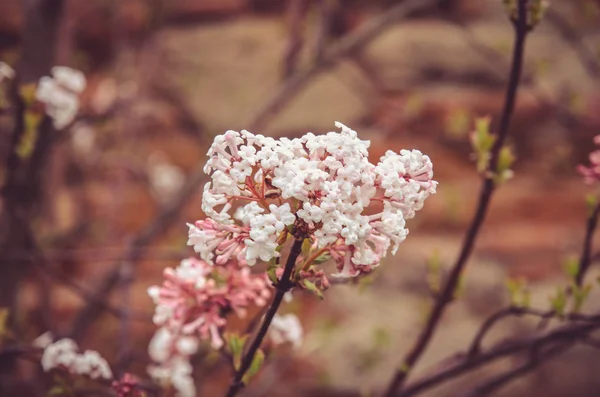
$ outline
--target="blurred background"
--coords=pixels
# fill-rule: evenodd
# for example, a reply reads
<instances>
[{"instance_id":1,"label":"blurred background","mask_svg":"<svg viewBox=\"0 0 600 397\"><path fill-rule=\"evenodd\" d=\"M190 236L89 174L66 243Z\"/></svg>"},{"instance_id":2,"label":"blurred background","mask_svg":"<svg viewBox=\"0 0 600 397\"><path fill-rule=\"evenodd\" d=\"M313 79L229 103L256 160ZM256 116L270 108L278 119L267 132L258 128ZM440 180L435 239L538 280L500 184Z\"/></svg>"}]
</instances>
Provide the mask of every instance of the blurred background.
<instances>
[{"instance_id":1,"label":"blurred background","mask_svg":"<svg viewBox=\"0 0 600 397\"><path fill-rule=\"evenodd\" d=\"M37 248L17 244L10 249L26 269L20 277L8 273L0 285L18 285L17 320L19 338L26 343L51 328L57 335L74 333L84 347L97 349L112 361L119 359L119 319L125 307L131 318L131 372L144 377L148 361L146 347L154 329L150 319L153 307L145 289L161 282L163 269L194 253L187 245L187 223L202 218L199 193L207 178L201 171L212 138L228 129L244 129L275 137L328 132L338 120L358 131L361 139L370 139L373 162L387 150L418 149L431 156L439 189L409 226L410 235L396 256L355 285L333 285L323 302L301 293L284 310L299 313L306 337L300 350L273 349L266 365L244 396L355 396L384 386L418 333L431 302L428 272L434 262L444 269L454 260L475 205L480 184L467 138L476 117L491 116L496 123L503 102L514 32L500 0L445 0L419 6L405 18L394 18L403 0L48 0L44 15L62 3L53 63L83 69L88 79L80 116L70 129L57 132L39 181L41 189L31 216ZM588 0L552 0L548 14L527 40L524 73L509 138L518 157L514 178L498 190L463 282L461 299L448 310L436 337L416 372L431 370L436 362L466 347L484 318L508 302L505 281L513 277L528 280L533 304L545 309L557 285L565 284L564 263L580 252L586 215L585 195L590 192L575 169L593 148L592 138L600 132L600 1ZM595 396L599 395L598 354L591 349L574 349L498 394L508 396ZM23 46L35 35L28 9L36 0L1 0L0 5L0 60L17 68ZM208 352L195 361L200 396L220 395L230 379L229 368ZM516 364L509 360L424 395L452 396L490 371ZM522 319L499 323L490 340L530 332L534 324ZM0 114L0 156L5 159L10 148L10 113ZM20 362L20 376L13 381L26 384L35 374L35 367ZM600 308L597 294L588 303L588 309ZM3 159L1 175L8 174ZM106 296L109 303L95 304Z\"/></svg>"}]
</instances>

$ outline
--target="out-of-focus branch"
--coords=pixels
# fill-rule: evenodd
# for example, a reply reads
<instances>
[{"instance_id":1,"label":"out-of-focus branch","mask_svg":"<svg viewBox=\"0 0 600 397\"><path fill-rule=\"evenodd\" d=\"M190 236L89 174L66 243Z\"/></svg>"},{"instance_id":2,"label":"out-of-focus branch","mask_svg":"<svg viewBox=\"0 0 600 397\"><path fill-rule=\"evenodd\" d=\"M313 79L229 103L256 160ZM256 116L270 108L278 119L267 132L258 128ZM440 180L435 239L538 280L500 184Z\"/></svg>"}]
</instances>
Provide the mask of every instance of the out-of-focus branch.
<instances>
[{"instance_id":1,"label":"out-of-focus branch","mask_svg":"<svg viewBox=\"0 0 600 397\"><path fill-rule=\"evenodd\" d=\"M439 295L423 329L416 342L405 357L383 395L389 397L395 396L397 390L401 388L408 375L420 358L429 344L447 306L452 300L463 270L472 252L479 230L485 219L490 202L496 186L493 177L498 163L500 151L508 133L511 118L514 108L522 70L523 58L526 37L528 32L527 17L527 0L519 0L517 17L513 24L515 29L515 35L510 75L505 98L505 102L494 144L490 153L490 159L487 170L490 175L486 175L481 187L479 200L475 214L467 232L461 251Z\"/></svg>"},{"instance_id":2,"label":"out-of-focus branch","mask_svg":"<svg viewBox=\"0 0 600 397\"><path fill-rule=\"evenodd\" d=\"M332 9L333 5L330 0L318 0L319 18L319 24L317 32L317 37L315 49L315 55L314 60L319 63L324 57L331 34L333 11Z\"/></svg>"},{"instance_id":3,"label":"out-of-focus branch","mask_svg":"<svg viewBox=\"0 0 600 397\"><path fill-rule=\"evenodd\" d=\"M468 29L464 25L456 24L464 34L464 39L467 44L488 62L494 71L499 75L504 76L504 64L508 61L502 52L489 46L480 40ZM539 87L533 91L532 94L540 104L547 106L553 110L553 114L557 121L566 128L572 128L580 123L579 119L580 115L574 115L571 110L559 102L553 100L548 93L547 93ZM524 70L522 77L523 81L533 81L535 77L531 71Z\"/></svg>"},{"instance_id":4,"label":"out-of-focus branch","mask_svg":"<svg viewBox=\"0 0 600 397\"><path fill-rule=\"evenodd\" d=\"M407 0L391 8L381 15L366 22L354 32L347 35L325 52L322 58L306 69L298 72L281 85L268 101L262 107L248 124L248 130L262 130L265 125L293 99L310 80L315 75L332 66L342 58L349 56L361 49L394 23L417 11L426 9L443 1L444 0Z\"/></svg>"},{"instance_id":5,"label":"out-of-focus branch","mask_svg":"<svg viewBox=\"0 0 600 397\"><path fill-rule=\"evenodd\" d=\"M146 226L129 245L122 262L117 263L111 270L106 273L95 289L90 302L76 316L73 322L70 334L76 339L80 338L91 324L101 313L103 309L103 305L99 303L105 301L115 286L119 283L121 271L121 263L128 262L135 266L145 253L144 247L173 224L182 208L197 191L199 186L205 177L202 167L197 167L188 178L184 186L176 197L169 203L164 208L161 213Z\"/></svg>"},{"instance_id":6,"label":"out-of-focus branch","mask_svg":"<svg viewBox=\"0 0 600 397\"><path fill-rule=\"evenodd\" d=\"M597 55L585 45L580 34L570 24L559 11L549 8L545 17L548 21L554 25L566 41L568 41L571 46L580 60L589 76L597 79L600 75L600 64Z\"/></svg>"},{"instance_id":7,"label":"out-of-focus branch","mask_svg":"<svg viewBox=\"0 0 600 397\"><path fill-rule=\"evenodd\" d=\"M510 355L531 349L534 345L540 348L557 343L572 342L582 340L593 332L600 329L600 315L588 317L589 322L568 324L549 332L535 337L520 339L514 339L501 342L492 347L488 350L470 358L465 353L444 361L452 363L444 369L434 374L408 384L402 391L394 395L398 397L408 397L417 395L425 391L477 369L492 362Z\"/></svg>"},{"instance_id":8,"label":"out-of-focus branch","mask_svg":"<svg viewBox=\"0 0 600 397\"><path fill-rule=\"evenodd\" d=\"M292 76L295 72L299 62L300 54L304 44L303 27L309 7L309 0L288 0L288 8L287 15L289 30L288 44L283 59L283 67L282 74L283 80L285 80Z\"/></svg>"},{"instance_id":9,"label":"out-of-focus branch","mask_svg":"<svg viewBox=\"0 0 600 397\"><path fill-rule=\"evenodd\" d=\"M45 275L55 281L63 284L69 288L82 299L88 302L94 302L101 306L103 310L118 318L122 317L124 309L120 307L116 307L111 305L105 300L94 301L95 295L86 288L80 285L67 276L51 268L47 260L42 255L38 248L32 255L31 260ZM147 322L151 321L152 315L133 311L130 313L131 319L136 321Z\"/></svg>"},{"instance_id":10,"label":"out-of-focus branch","mask_svg":"<svg viewBox=\"0 0 600 397\"><path fill-rule=\"evenodd\" d=\"M468 357L473 357L481 351L481 345L484 338L494 325L504 318L512 316L516 316L520 317L526 315L537 317L543 320L548 320L557 316L556 311L552 309L544 311L523 307L511 306L500 310L489 317L481 326L472 342L467 354ZM597 318L594 316L589 316L578 313L569 313L562 317L564 320L586 322L587 321L593 322Z\"/></svg>"},{"instance_id":11,"label":"out-of-focus branch","mask_svg":"<svg viewBox=\"0 0 600 397\"><path fill-rule=\"evenodd\" d=\"M1 192L3 197L3 207L0 216L0 262L2 269L2 276L0 280L0 307L11 308L9 320L15 329L18 324L14 320L16 296L21 282L32 266L31 262L13 257L13 252L35 248L35 241L31 231L31 223L41 206L42 198L43 175L55 138L50 120L46 116L37 129L32 151L29 156L21 156L17 150L25 134L25 117L26 107L20 92L21 85L36 82L39 78L48 73L53 63L59 25L62 20L63 0L27 0L22 2L25 18L20 63L10 91L10 98L14 111L14 126L9 145L5 166L5 177ZM14 395L18 381L13 375L14 359L12 356L3 361L0 376L3 394Z\"/></svg>"},{"instance_id":12,"label":"out-of-focus branch","mask_svg":"<svg viewBox=\"0 0 600 397\"><path fill-rule=\"evenodd\" d=\"M11 99L13 103L15 122L5 166L6 176L2 191L4 202L0 223L0 257L3 262L3 276L0 282L0 306L11 307L21 279L30 268L30 263L13 257L13 251L32 249L32 237L28 230L32 218L40 207L42 199L42 174L55 139L50 121L47 117L40 125L31 155L26 158L20 157L16 150L23 137L25 126L24 121L25 107L18 88L23 84L33 83L48 72L53 64L59 26L62 21L63 0L28 0L22 2L25 18L22 54L17 72L17 76L11 88Z\"/></svg>"},{"instance_id":13,"label":"out-of-focus branch","mask_svg":"<svg viewBox=\"0 0 600 397\"><path fill-rule=\"evenodd\" d=\"M535 346L533 347L529 359L522 364L514 368L494 377L478 386L473 390L465 395L467 397L485 397L490 396L495 392L517 378L522 376L529 372L536 369L539 365L571 348L574 344L573 340L550 347L546 352L538 352Z\"/></svg>"},{"instance_id":14,"label":"out-of-focus branch","mask_svg":"<svg viewBox=\"0 0 600 397\"><path fill-rule=\"evenodd\" d=\"M132 318L131 311L131 286L134 280L133 267L132 262L125 262L121 265L120 274L121 289L120 294L121 302L123 309L120 318L119 356L116 366L116 372L120 377L125 373L130 364L133 357L131 342L131 322Z\"/></svg>"}]
</instances>

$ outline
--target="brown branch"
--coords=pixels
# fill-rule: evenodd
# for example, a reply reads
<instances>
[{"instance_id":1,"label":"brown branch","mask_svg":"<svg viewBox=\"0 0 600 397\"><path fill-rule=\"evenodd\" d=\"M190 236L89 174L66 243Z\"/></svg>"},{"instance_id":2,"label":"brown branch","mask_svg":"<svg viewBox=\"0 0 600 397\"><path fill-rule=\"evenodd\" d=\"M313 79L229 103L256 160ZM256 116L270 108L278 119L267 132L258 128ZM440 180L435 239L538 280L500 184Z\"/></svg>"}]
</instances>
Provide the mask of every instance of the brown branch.
<instances>
[{"instance_id":1,"label":"brown branch","mask_svg":"<svg viewBox=\"0 0 600 397\"><path fill-rule=\"evenodd\" d=\"M15 121L5 168L7 173L2 191L4 202L0 225L0 257L3 262L3 276L0 282L0 306L10 307L13 303L15 294L22 278L31 267L31 263L16 260L12 255L12 251L31 248L30 237L26 229L41 205L42 199L42 173L46 166L55 138L50 120L46 117L38 129L33 151L26 159L18 156L17 149L25 130L24 118L26 109L19 92L20 85L37 82L39 78L48 73L53 63L59 25L62 20L63 0L31 0L23 3L25 18L22 54L16 77L10 91L11 100L15 109Z\"/></svg>"},{"instance_id":2,"label":"brown branch","mask_svg":"<svg viewBox=\"0 0 600 397\"><path fill-rule=\"evenodd\" d=\"M293 99L310 80L314 76L335 64L340 59L351 55L362 48L383 32L387 27L417 11L422 10L439 3L444 0L407 0L391 8L383 14L368 21L353 33L348 34L323 55L321 59L303 71L298 72L284 83L280 87L258 112L248 124L248 130L262 130L267 123Z\"/></svg>"},{"instance_id":3,"label":"brown branch","mask_svg":"<svg viewBox=\"0 0 600 397\"><path fill-rule=\"evenodd\" d=\"M452 362L459 358L458 362L443 370L428 376L409 384L399 393L394 395L398 397L408 397L417 395L425 391L477 369L494 361L516 353L530 349L534 344L540 348L549 344L562 341L574 341L582 339L594 331L600 329L600 316L597 315L589 317L590 322L571 324L564 326L540 336L525 339L504 341L497 344L488 350L477 355L475 357L469 358L466 353L455 356Z\"/></svg>"},{"instance_id":4,"label":"brown branch","mask_svg":"<svg viewBox=\"0 0 600 397\"><path fill-rule=\"evenodd\" d=\"M425 325L415 344L405 357L400 367L396 372L383 396L392 397L403 384L409 373L421 357L428 345L437 327L448 304L452 301L456 287L473 249L478 232L485 219L492 195L495 189L495 184L492 175L486 175L482 185L478 205L474 217L468 230L460 253ZM507 136L511 118L514 109L522 68L526 36L528 32L527 19L526 0L518 0L518 19L513 23L515 30L515 36L511 70L505 100L504 108L501 116L500 123L494 144L491 150L491 155L487 170L489 174L493 174L497 166L500 151Z\"/></svg>"},{"instance_id":5,"label":"brown branch","mask_svg":"<svg viewBox=\"0 0 600 397\"><path fill-rule=\"evenodd\" d=\"M110 305L105 299L98 300L96 295L64 274L57 272L50 268L45 258L41 255L41 251L38 251L33 259L31 259L38 268L48 276L69 288L82 299L88 302L93 302L100 306L102 310L107 312L118 318L123 317L123 308ZM151 322L152 316L153 315L135 311L130 314L132 320L143 322Z\"/></svg>"},{"instance_id":6,"label":"brown branch","mask_svg":"<svg viewBox=\"0 0 600 397\"><path fill-rule=\"evenodd\" d=\"M284 296L293 286L293 284L290 279L296 260L300 254L302 249L303 238L294 240L294 241L285 265L283 274L275 286L276 291L273 299L266 313L260 328L253 340L247 352L243 358L240 367L235 374L226 395L228 397L233 397L244 387L243 378L253 362L255 354L261 346L270 325L282 301Z\"/></svg>"},{"instance_id":7,"label":"brown branch","mask_svg":"<svg viewBox=\"0 0 600 397\"><path fill-rule=\"evenodd\" d=\"M460 28L464 34L464 39L467 44L489 63L493 71L499 75L503 75L504 71L505 55L499 50L491 47L475 37L474 34L463 25L457 23L456 26ZM552 109L552 114L561 125L568 129L572 129L580 124L579 120L583 115L574 115L572 111L561 103L551 99L549 94L539 89L532 90L532 94L539 103ZM533 81L535 76L531 71L524 70L522 78L523 81Z\"/></svg>"},{"instance_id":8,"label":"brown branch","mask_svg":"<svg viewBox=\"0 0 600 397\"><path fill-rule=\"evenodd\" d=\"M283 59L283 65L282 76L284 81L293 75L296 71L299 62L300 54L304 44L303 29L303 24L309 8L309 0L288 0L288 8L287 15L289 30L289 35L288 44Z\"/></svg>"},{"instance_id":9,"label":"brown branch","mask_svg":"<svg viewBox=\"0 0 600 397\"><path fill-rule=\"evenodd\" d=\"M133 357L131 343L131 286L134 280L133 269L133 265L129 261L122 264L120 271L121 289L121 303L123 308L120 318L119 357L115 367L117 375L121 376L125 373L131 362Z\"/></svg>"},{"instance_id":10,"label":"brown branch","mask_svg":"<svg viewBox=\"0 0 600 397\"><path fill-rule=\"evenodd\" d=\"M481 346L484 338L496 323L505 318L511 316L515 316L520 317L525 315L534 316L544 320L549 320L558 317L556 311L552 309L545 311L522 307L511 306L500 310L488 318L482 325L478 331L468 350L467 357L473 357L481 352ZM590 316L578 313L568 313L559 318L571 321L587 322L594 322L597 316Z\"/></svg>"},{"instance_id":11,"label":"brown branch","mask_svg":"<svg viewBox=\"0 0 600 397\"><path fill-rule=\"evenodd\" d=\"M330 0L317 0L320 13L319 17L320 19L317 34L315 49L315 55L314 60L317 62L321 62L324 56L330 39L331 33L333 14L333 6L334 6Z\"/></svg>"},{"instance_id":12,"label":"brown branch","mask_svg":"<svg viewBox=\"0 0 600 397\"><path fill-rule=\"evenodd\" d=\"M587 220L586 225L586 229L582 251L580 258L578 271L575 277L576 284L581 287L584 277L591 263L591 254L593 238L597 225L600 214L600 202L594 208Z\"/></svg>"},{"instance_id":13,"label":"brown branch","mask_svg":"<svg viewBox=\"0 0 600 397\"><path fill-rule=\"evenodd\" d=\"M585 45L580 34L574 29L561 13L551 8L548 8L545 18L555 26L564 39L570 43L580 61L589 76L596 79L600 76L600 66L597 55Z\"/></svg>"},{"instance_id":14,"label":"brown branch","mask_svg":"<svg viewBox=\"0 0 600 397\"><path fill-rule=\"evenodd\" d=\"M528 373L538 368L539 365L550 359L563 353L573 346L574 342L570 341L569 342L561 343L548 349L546 352L532 352L530 359L519 366L494 377L486 382L478 386L472 391L467 394L467 397L485 397L489 396L496 391L515 379Z\"/></svg>"}]
</instances>

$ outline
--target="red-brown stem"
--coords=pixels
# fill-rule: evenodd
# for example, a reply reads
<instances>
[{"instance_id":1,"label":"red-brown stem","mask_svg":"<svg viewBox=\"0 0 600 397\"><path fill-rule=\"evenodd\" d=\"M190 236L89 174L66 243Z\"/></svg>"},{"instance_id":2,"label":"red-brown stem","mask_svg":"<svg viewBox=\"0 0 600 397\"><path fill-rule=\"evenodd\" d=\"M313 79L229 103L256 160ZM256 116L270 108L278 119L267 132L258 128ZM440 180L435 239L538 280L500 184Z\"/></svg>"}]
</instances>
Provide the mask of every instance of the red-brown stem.
<instances>
[{"instance_id":1,"label":"red-brown stem","mask_svg":"<svg viewBox=\"0 0 600 397\"><path fill-rule=\"evenodd\" d=\"M486 175L481 188L477 209L466 235L461 251L441 292L427 320L426 324L413 347L406 356L384 393L384 397L392 397L401 388L409 373L418 361L429 344L447 306L451 301L463 270L472 252L480 228L484 221L495 188L495 184L491 175ZM525 41L528 31L526 11L527 0L519 0L518 7L518 17L514 23L515 35L511 69L504 106L496 139L491 151L491 156L488 168L489 174L493 174L498 164L499 154L508 133L511 117L514 109L522 68Z\"/></svg>"},{"instance_id":2,"label":"red-brown stem","mask_svg":"<svg viewBox=\"0 0 600 397\"><path fill-rule=\"evenodd\" d=\"M580 258L578 271L575 277L576 284L581 287L584 277L591 263L592 240L595 232L600 214L600 203L594 207L592 212L589 216L586 223L586 229L582 251Z\"/></svg>"},{"instance_id":3,"label":"red-brown stem","mask_svg":"<svg viewBox=\"0 0 600 397\"><path fill-rule=\"evenodd\" d=\"M269 327L281 303L286 292L290 290L293 285L290 281L290 279L296 260L300 254L302 249L302 244L304 239L296 239L292 246L282 275L275 287L276 291L273 299L269 307L266 312L265 317L245 356L243 358L240 367L236 372L228 390L226 396L231 397L235 396L244 386L242 379L250 367L254 359L256 353L260 347L267 333Z\"/></svg>"}]
</instances>

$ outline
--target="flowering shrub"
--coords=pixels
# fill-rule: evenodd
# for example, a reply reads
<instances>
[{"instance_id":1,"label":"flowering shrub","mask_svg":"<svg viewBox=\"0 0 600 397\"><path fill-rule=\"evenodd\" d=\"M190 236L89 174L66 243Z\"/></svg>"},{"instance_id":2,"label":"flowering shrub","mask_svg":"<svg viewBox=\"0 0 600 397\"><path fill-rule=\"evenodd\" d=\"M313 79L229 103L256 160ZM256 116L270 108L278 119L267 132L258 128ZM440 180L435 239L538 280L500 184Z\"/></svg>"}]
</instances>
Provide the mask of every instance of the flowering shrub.
<instances>
[{"instance_id":1,"label":"flowering shrub","mask_svg":"<svg viewBox=\"0 0 600 397\"><path fill-rule=\"evenodd\" d=\"M405 222L414 217L437 187L430 158L417 150L387 151L376 164L369 161L369 142L358 139L357 133L339 122L335 125L342 131L278 140L244 131L228 131L214 139L204 171L211 178L204 188L202 206L205 217L189 225L187 242L200 256L183 260L177 267L164 269L162 284L147 289L156 306L152 322L158 327L147 349L152 363L146 369L155 383L145 381L126 372L136 354L131 347L132 312L130 306L131 268L144 246L185 201L193 183L186 183L180 170L157 156L148 163L147 180L155 196L165 204L165 211L130 245L126 259L92 295L73 282L73 288L89 301L74 323L70 337L54 341L49 332L38 338L31 347L9 346L0 353L11 368L14 355L33 353L45 371L52 373L55 384L47 395L111 394L121 397L139 397L162 393L155 386L165 387L164 395L190 397L197 396L192 359L205 343L212 355L231 365L234 374L225 397L234 397L257 372L271 349L262 350L265 340L272 346L288 343L300 348L304 329L295 313L279 314L281 303L290 301L292 290L303 289L322 297L333 275L340 283L373 271L389 253L395 254L409 233ZM490 395L503 385L578 342L598 345L591 336L600 328L600 316L581 310L593 286L585 281L586 273L597 254L593 252L594 233L600 216L600 203L592 196L580 257L568 263L569 284L558 288L548 311L532 308L526 282L508 281L510 303L484 321L465 352L457 353L439 363L421 378L407 380L427 349L452 301L458 298L463 276L496 189L512 177L516 157L507 141L521 76L526 37L541 20L549 2L543 0L504 0L504 5L516 33L504 107L496 124L488 117L477 120L471 141L482 182L478 203L455 263L443 272L438 258L430 262L430 289L434 302L415 341L399 364L383 396L415 395L499 359L523 353L524 362L478 385L470 395ZM0 61L0 85L10 87L10 104L0 94L0 108L16 111L2 204L8 214L10 234L26 236L26 245L10 238L3 259L30 249L47 272L42 247L36 247L33 208L38 207L41 189L22 189L30 181L40 181L52 140L42 134L52 132L42 111L53 121L55 129L66 129L76 117L86 81L82 73L66 67L53 67L51 76L41 77L35 91L19 84L16 72ZM113 370L97 351L80 352L76 342L83 334L81 323L92 322L102 306L120 319L119 359ZM496 322L510 315L538 317L536 331L523 337L492 344L483 343ZM323 66L352 51L381 28L375 24L365 24L329 52L315 62ZM88 156L94 143L94 131L75 127L73 143L80 155ZM590 153L590 165L577 168L590 185L600 180L600 149ZM408 14L433 2L403 1L392 15ZM7 328L8 310L0 308L0 342L17 338ZM122 286L125 309L107 303L111 289ZM266 109L271 112L288 100L285 86ZM232 325L231 317L250 318L243 331ZM297 92L303 78L301 73L291 86Z\"/></svg>"},{"instance_id":2,"label":"flowering shrub","mask_svg":"<svg viewBox=\"0 0 600 397\"><path fill-rule=\"evenodd\" d=\"M204 170L212 179L205 186L201 206L207 217L189 225L189 243L202 259L187 258L175 269L165 269L163 286L150 288L149 293L156 304L154 323L160 327L150 344L149 353L155 364L148 369L155 380L172 385L181 396L194 395L189 357L197 351L199 340L210 340L213 349L224 348L223 334L229 313L244 317L250 305L264 306L270 295L267 275L253 275L250 268L260 261L268 264L268 276L274 284L283 278L284 270L279 260L286 241L292 239L304 241L301 255L293 258L292 283L319 294L330 285L324 271L316 267L330 259L337 265L336 277L352 277L371 271L390 250L394 254L408 233L404 221L413 217L436 188L431 161L419 151L402 150L399 154L388 151L376 166L368 161L369 142L358 139L356 132L340 123L335 123L342 131L319 136L309 133L301 138L277 140L245 131L229 131L217 137L208 152L209 158ZM296 315L273 316L270 337L274 344L290 342L296 347L300 346L302 329ZM238 356L242 351L231 351Z\"/></svg>"}]
</instances>

